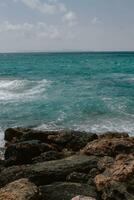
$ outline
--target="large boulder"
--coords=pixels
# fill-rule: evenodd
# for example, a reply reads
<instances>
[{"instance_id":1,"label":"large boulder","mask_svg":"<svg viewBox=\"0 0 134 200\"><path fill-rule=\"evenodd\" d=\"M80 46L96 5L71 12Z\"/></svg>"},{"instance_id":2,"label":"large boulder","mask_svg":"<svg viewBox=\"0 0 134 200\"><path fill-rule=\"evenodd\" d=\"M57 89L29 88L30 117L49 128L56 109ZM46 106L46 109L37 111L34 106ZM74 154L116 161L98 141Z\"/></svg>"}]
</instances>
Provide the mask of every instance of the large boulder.
<instances>
[{"instance_id":1,"label":"large boulder","mask_svg":"<svg viewBox=\"0 0 134 200\"><path fill-rule=\"evenodd\" d=\"M79 155L75 155L64 159L53 161L49 161L30 165L14 166L3 169L0 174L0 186L2 186L8 183L21 178L29 178L30 180L38 185L48 184L53 182L56 181L61 181L66 180L66 177L73 172L88 172L93 168L97 168L98 158L94 156Z\"/></svg>"},{"instance_id":2,"label":"large boulder","mask_svg":"<svg viewBox=\"0 0 134 200\"><path fill-rule=\"evenodd\" d=\"M96 197L97 195L95 188L95 187L92 186L88 184L74 183L69 183L64 182L60 183L54 183L51 185L49 185L41 186L40 189L42 195L42 199L53 200L71 200L74 196L81 195L79 194L86 196Z\"/></svg>"},{"instance_id":3,"label":"large boulder","mask_svg":"<svg viewBox=\"0 0 134 200\"><path fill-rule=\"evenodd\" d=\"M4 187L0 189L0 200L38 200L39 198L39 191L37 187L37 186L32 183L27 180L29 179L22 179L18 180L9 184Z\"/></svg>"},{"instance_id":4,"label":"large boulder","mask_svg":"<svg viewBox=\"0 0 134 200\"><path fill-rule=\"evenodd\" d=\"M47 131L40 131L31 129L19 128L10 128L5 131L5 139L8 143L11 142L13 143L17 141L35 140L39 140L43 142L44 143L56 144L59 148L60 149L66 148L75 151L77 151L84 147L88 142L93 141L93 140L98 138L99 137L95 134L82 132L78 131L68 130Z\"/></svg>"},{"instance_id":5,"label":"large boulder","mask_svg":"<svg viewBox=\"0 0 134 200\"><path fill-rule=\"evenodd\" d=\"M113 163L110 164L112 165L106 166L106 167L104 172L100 174L95 177L94 181L96 185L97 190L102 193L102 199L105 200L109 199L120 200L120 199L125 200L133 200L134 198L134 156L133 154L121 155L123 154L119 155L118 155Z\"/></svg>"},{"instance_id":6,"label":"large boulder","mask_svg":"<svg viewBox=\"0 0 134 200\"><path fill-rule=\"evenodd\" d=\"M100 137L100 138L89 143L86 146L83 150L84 153L88 155L106 156L110 156L114 157L119 154L122 153L126 154L127 153L133 153L134 151L134 138L130 137L109 137L112 135L107 135L104 137Z\"/></svg>"}]
</instances>

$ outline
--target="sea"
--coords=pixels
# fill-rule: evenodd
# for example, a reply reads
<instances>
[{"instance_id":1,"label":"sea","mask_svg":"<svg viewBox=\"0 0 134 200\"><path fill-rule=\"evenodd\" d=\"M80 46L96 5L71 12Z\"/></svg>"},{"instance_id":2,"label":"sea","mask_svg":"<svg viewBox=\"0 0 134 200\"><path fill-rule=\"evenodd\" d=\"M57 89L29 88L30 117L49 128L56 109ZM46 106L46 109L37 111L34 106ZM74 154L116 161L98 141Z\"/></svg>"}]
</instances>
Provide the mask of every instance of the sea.
<instances>
[{"instance_id":1,"label":"sea","mask_svg":"<svg viewBox=\"0 0 134 200\"><path fill-rule=\"evenodd\" d=\"M2 147L4 143L4 131L10 127L30 127L35 129L44 130L71 129L101 134L109 131L126 132L134 136L134 52L73 52L67 53L63 52L47 53L36 52L34 53L1 53L0 56L0 147Z\"/></svg>"}]
</instances>

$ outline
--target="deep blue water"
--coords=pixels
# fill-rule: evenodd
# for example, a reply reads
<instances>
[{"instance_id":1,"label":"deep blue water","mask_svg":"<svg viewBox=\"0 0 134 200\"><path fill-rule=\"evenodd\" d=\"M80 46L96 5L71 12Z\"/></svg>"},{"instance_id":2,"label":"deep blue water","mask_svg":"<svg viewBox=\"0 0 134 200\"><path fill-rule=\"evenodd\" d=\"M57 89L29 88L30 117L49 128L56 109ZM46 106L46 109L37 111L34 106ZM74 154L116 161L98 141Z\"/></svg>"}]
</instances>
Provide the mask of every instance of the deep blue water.
<instances>
[{"instance_id":1,"label":"deep blue water","mask_svg":"<svg viewBox=\"0 0 134 200\"><path fill-rule=\"evenodd\" d=\"M114 53L36 53L0 54L0 133L1 142L3 137L3 132L7 127L20 126L28 126L37 127L41 129L46 129L69 128L94 132L119 131L124 131L134 134L134 53Z\"/></svg>"}]
</instances>

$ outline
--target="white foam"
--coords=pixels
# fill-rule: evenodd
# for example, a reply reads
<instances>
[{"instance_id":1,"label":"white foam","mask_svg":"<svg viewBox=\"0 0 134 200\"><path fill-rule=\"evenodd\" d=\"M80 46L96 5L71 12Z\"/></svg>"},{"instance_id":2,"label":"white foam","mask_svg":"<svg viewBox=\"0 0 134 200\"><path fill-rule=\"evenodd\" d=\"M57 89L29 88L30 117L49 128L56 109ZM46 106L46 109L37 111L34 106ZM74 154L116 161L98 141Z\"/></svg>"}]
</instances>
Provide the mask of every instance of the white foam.
<instances>
[{"instance_id":1,"label":"white foam","mask_svg":"<svg viewBox=\"0 0 134 200\"><path fill-rule=\"evenodd\" d=\"M39 97L39 95L43 94L43 92L45 92L47 88L50 84L50 81L48 81L45 79L44 79L40 81L21 80L0 80L0 101L11 101L22 100L24 101ZM45 97L45 94L44 96L41 97Z\"/></svg>"},{"instance_id":2,"label":"white foam","mask_svg":"<svg viewBox=\"0 0 134 200\"><path fill-rule=\"evenodd\" d=\"M130 135L134 135L134 128L133 119L130 120L129 118L128 120L126 119L113 118L109 119L111 118L107 119L101 118L97 120L93 120L85 122L81 124L77 124L73 125L73 129L78 130L89 132L101 134L100 133L110 132L108 131L113 132L126 132L130 134Z\"/></svg>"},{"instance_id":3,"label":"white foam","mask_svg":"<svg viewBox=\"0 0 134 200\"><path fill-rule=\"evenodd\" d=\"M25 82L26 81L18 80L0 80L0 91L2 89L3 90L4 89L9 90L13 90L17 88L23 87Z\"/></svg>"},{"instance_id":4,"label":"white foam","mask_svg":"<svg viewBox=\"0 0 134 200\"><path fill-rule=\"evenodd\" d=\"M5 142L4 141L4 132L0 126L0 147L4 147Z\"/></svg>"},{"instance_id":5,"label":"white foam","mask_svg":"<svg viewBox=\"0 0 134 200\"><path fill-rule=\"evenodd\" d=\"M54 123L50 123L46 124L44 123L34 128L34 130L41 130L39 131L52 130L50 131L54 130L58 130L60 128Z\"/></svg>"}]
</instances>

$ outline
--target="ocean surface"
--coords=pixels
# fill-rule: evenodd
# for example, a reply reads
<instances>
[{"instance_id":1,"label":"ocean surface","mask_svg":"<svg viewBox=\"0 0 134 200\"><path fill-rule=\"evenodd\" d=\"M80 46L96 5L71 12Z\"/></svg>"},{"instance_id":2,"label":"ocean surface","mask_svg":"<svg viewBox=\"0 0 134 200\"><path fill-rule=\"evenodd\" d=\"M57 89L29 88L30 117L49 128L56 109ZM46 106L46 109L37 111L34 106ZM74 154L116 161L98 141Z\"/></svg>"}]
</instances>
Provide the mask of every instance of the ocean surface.
<instances>
[{"instance_id":1,"label":"ocean surface","mask_svg":"<svg viewBox=\"0 0 134 200\"><path fill-rule=\"evenodd\" d=\"M134 135L134 52L102 53L86 53L24 53L0 54L0 146L3 145L4 130L9 127L22 126L27 126L40 129L53 129L66 128L98 133L109 131L124 131Z\"/></svg>"}]
</instances>

